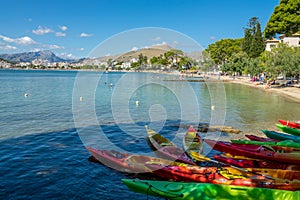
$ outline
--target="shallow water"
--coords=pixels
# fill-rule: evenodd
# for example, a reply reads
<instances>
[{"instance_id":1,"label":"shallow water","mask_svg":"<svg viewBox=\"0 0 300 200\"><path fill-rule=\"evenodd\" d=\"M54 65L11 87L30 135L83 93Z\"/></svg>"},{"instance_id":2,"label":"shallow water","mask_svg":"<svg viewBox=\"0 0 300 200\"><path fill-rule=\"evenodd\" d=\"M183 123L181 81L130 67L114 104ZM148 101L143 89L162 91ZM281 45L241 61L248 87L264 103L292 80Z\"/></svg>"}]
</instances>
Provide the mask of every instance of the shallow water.
<instances>
[{"instance_id":1,"label":"shallow water","mask_svg":"<svg viewBox=\"0 0 300 200\"><path fill-rule=\"evenodd\" d=\"M145 73L114 73L102 74L98 72L45 71L0 70L0 170L1 174L0 185L0 199L39 199L43 198L52 199L114 199L119 198L146 199L146 196L132 193L121 183L121 179L135 176L117 172L102 165L89 160L90 155L83 146L87 144L101 149L116 148L127 152L153 155L146 142L144 125L148 124L152 128L180 145L180 137L185 130L177 125L194 124L202 122L232 126L245 132L252 132L259 133L261 129L276 129L274 125L279 118L286 119L300 119L300 108L298 104L275 94L268 94L261 90L240 85L226 83L217 85L212 83L164 81L169 78L164 75ZM86 78L83 84L76 85L80 77ZM219 133L209 133L206 135L218 138ZM89 91L90 86L96 83L95 90ZM222 134L222 138L229 137ZM152 176L143 178L154 178Z\"/></svg>"}]
</instances>

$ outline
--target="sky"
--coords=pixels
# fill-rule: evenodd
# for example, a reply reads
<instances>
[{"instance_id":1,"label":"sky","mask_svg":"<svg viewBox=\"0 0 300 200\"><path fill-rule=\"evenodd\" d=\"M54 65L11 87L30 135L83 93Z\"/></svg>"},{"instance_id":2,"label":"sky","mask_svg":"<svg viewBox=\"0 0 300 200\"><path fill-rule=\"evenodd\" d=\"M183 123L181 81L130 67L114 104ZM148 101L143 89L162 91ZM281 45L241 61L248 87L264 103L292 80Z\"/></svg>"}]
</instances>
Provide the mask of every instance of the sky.
<instances>
[{"instance_id":1,"label":"sky","mask_svg":"<svg viewBox=\"0 0 300 200\"><path fill-rule=\"evenodd\" d=\"M244 34L244 29L251 17L258 17L263 29L270 17L275 7L279 4L279 0L174 0L73 0L1 0L1 6L0 19L2 23L0 27L0 54L7 53L9 54L30 51L47 50L51 50L58 56L65 58L78 58L89 57L94 49L105 41L112 40L122 33L131 32L130 40L123 37L123 42L132 43L126 45L127 51L157 44L167 43L169 44L172 38L173 43L178 43L173 37L171 32L183 35L191 39L204 48L218 40L226 38L241 38ZM148 31L147 27L153 27L157 31L153 34L149 34L145 31L141 33L132 34L136 28L140 30L145 27ZM108 50L105 55L111 55L118 52L118 45L120 41L115 40L113 47ZM172 35L162 37L164 31L160 32L159 30L168 30Z\"/></svg>"}]
</instances>

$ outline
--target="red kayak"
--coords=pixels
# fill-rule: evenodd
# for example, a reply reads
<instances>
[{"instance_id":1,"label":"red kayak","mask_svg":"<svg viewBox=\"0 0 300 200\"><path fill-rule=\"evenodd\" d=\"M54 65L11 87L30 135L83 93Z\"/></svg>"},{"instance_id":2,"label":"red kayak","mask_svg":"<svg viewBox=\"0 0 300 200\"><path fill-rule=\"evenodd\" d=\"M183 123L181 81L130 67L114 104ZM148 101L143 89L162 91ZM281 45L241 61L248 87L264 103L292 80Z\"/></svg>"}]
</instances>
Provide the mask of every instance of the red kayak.
<instances>
[{"instance_id":1,"label":"red kayak","mask_svg":"<svg viewBox=\"0 0 300 200\"><path fill-rule=\"evenodd\" d=\"M292 128L295 128L300 129L300 123L288 121L280 119L278 121L283 125L288 126Z\"/></svg>"},{"instance_id":2,"label":"red kayak","mask_svg":"<svg viewBox=\"0 0 300 200\"><path fill-rule=\"evenodd\" d=\"M274 161L300 165L300 152L296 152L286 153L275 152L269 149L259 146L257 148L253 148L253 145L246 145L250 147L248 149L246 146L240 147L229 142L216 141L207 139L204 141L214 149L218 151L223 152L229 153L233 155L242 156L258 159Z\"/></svg>"},{"instance_id":3,"label":"red kayak","mask_svg":"<svg viewBox=\"0 0 300 200\"><path fill-rule=\"evenodd\" d=\"M246 172L242 173L242 172L229 167L229 168L206 167L190 166L163 166L159 164L150 163L152 164L146 163L147 167L153 170L154 173L159 176L166 179L172 179L177 181L192 182L197 182L219 184L232 185L253 187L270 188L274 189L291 190L300 190L300 181L296 180L294 181L290 181L283 179L268 179L261 175L256 175Z\"/></svg>"},{"instance_id":4,"label":"red kayak","mask_svg":"<svg viewBox=\"0 0 300 200\"><path fill-rule=\"evenodd\" d=\"M147 162L158 162L167 165L186 165L186 164L175 162L168 160L153 157L149 156L138 155L128 154L120 152L113 150L101 150L90 147L86 147L86 148L92 155L95 158L100 162L111 168L124 172L135 173L145 173L152 172L150 169L145 166L146 161Z\"/></svg>"},{"instance_id":5,"label":"red kayak","mask_svg":"<svg viewBox=\"0 0 300 200\"><path fill-rule=\"evenodd\" d=\"M232 158L224 156L218 155L214 155L213 158L218 161L222 163L231 165L242 168L258 168L275 169L294 170L300 170L300 166L298 165L294 165L277 162L268 161L251 159L250 160L246 159L240 159Z\"/></svg>"},{"instance_id":6,"label":"red kayak","mask_svg":"<svg viewBox=\"0 0 300 200\"><path fill-rule=\"evenodd\" d=\"M253 141L269 142L278 142L281 140L279 140L268 138L261 137L253 135L245 135L247 138Z\"/></svg>"}]
</instances>

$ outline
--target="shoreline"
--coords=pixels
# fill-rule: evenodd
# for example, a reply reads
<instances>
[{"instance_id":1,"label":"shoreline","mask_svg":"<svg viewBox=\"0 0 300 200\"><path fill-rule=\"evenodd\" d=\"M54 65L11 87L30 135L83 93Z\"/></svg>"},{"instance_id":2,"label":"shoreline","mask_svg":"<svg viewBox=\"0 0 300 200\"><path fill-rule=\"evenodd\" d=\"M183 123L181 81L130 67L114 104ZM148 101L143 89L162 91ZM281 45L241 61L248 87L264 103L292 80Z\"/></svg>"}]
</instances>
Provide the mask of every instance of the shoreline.
<instances>
[{"instance_id":1,"label":"shoreline","mask_svg":"<svg viewBox=\"0 0 300 200\"><path fill-rule=\"evenodd\" d=\"M239 84L248 86L250 87L259 89L271 94L276 94L286 98L294 102L299 103L300 103L300 88L287 86L288 87L274 88L266 88L266 85L264 84L259 84L259 82L251 82L250 78L246 77L236 77L234 81L231 77L221 77L221 80L223 80L223 82Z\"/></svg>"}]
</instances>

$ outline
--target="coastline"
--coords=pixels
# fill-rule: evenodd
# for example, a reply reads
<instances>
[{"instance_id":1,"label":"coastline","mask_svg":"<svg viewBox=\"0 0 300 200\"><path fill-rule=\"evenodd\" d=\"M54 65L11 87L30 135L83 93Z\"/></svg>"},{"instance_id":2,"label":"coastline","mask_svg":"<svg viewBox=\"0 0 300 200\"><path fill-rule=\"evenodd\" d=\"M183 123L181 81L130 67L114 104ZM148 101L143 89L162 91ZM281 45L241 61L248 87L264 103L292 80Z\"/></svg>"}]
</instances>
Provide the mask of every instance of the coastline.
<instances>
[{"instance_id":1,"label":"coastline","mask_svg":"<svg viewBox=\"0 0 300 200\"><path fill-rule=\"evenodd\" d=\"M287 86L288 87L274 88L266 88L266 85L264 84L259 84L259 82L251 82L250 78L246 77L238 77L233 80L233 78L229 77L221 77L221 79L224 82L239 84L245 85L251 87L260 89L268 93L276 94L284 97L290 100L295 102L300 103L300 88Z\"/></svg>"}]
</instances>

